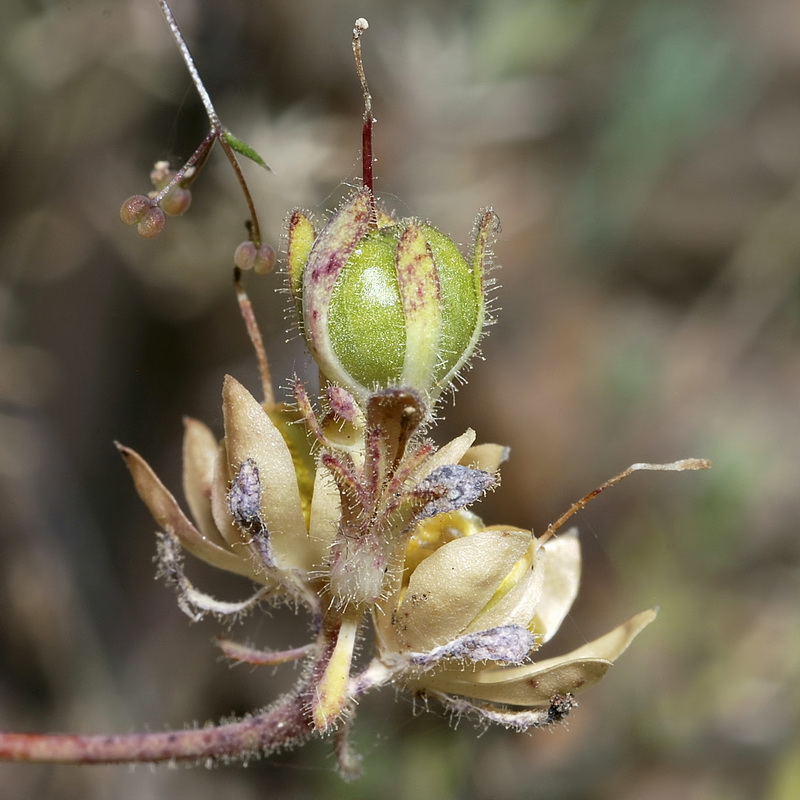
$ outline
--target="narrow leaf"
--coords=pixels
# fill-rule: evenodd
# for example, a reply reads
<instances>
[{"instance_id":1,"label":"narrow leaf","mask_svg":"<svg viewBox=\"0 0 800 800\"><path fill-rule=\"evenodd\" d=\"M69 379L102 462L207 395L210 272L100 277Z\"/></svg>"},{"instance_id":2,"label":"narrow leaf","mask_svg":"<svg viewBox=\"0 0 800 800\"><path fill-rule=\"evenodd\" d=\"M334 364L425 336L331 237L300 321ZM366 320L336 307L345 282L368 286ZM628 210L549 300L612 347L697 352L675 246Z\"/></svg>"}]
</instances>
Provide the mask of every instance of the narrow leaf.
<instances>
[{"instance_id":1,"label":"narrow leaf","mask_svg":"<svg viewBox=\"0 0 800 800\"><path fill-rule=\"evenodd\" d=\"M223 136L226 141L234 151L253 161L255 163L271 172L272 170L259 154L250 146L233 135L229 130L225 130Z\"/></svg>"}]
</instances>

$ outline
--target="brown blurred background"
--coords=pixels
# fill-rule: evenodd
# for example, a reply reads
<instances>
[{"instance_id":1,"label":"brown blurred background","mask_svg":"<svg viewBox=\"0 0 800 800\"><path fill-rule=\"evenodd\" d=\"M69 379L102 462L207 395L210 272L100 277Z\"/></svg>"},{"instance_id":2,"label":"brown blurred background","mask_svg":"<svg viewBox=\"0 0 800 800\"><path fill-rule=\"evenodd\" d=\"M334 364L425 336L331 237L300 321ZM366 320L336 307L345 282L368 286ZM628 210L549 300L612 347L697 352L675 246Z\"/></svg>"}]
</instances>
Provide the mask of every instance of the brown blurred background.
<instances>
[{"instance_id":1,"label":"brown blurred background","mask_svg":"<svg viewBox=\"0 0 800 800\"><path fill-rule=\"evenodd\" d=\"M631 462L705 456L716 462L712 473L638 474L579 515L586 564L581 596L552 649L576 646L644 607L661 605L661 615L562 728L526 735L451 727L439 712L415 715L410 699L387 691L362 702L355 732L367 775L349 787L334 777L328 744L316 744L243 769L94 768L0 765L0 795L21 798L381 798L661 800L668 798L793 800L800 796L800 466L800 2L735 0L270 0L175 0L173 7L224 122L265 156L275 175L245 165L269 239L278 244L285 215L298 204L322 219L357 177L361 100L349 50L353 19L370 19L363 50L375 103L378 188L390 209L427 218L462 242L479 208L492 204L501 218L496 324L437 436L441 442L471 425L481 439L512 445L502 487L479 510L490 521L543 528L574 500ZM243 237L244 204L220 152L195 188L193 209L150 242L118 223L122 199L146 190L153 161L187 158L206 131L205 117L155 3L142 0L4 0L0 9L0 172L4 189L0 265L0 728L96 732L160 729L261 707L292 680L293 669L229 669L211 645L216 623L188 624L167 587L153 582L153 525L111 444L115 438L139 449L178 492L182 414L197 416L220 429L220 382L227 371L257 388L256 368L229 285L232 250ZM275 276L248 281L280 381L311 371L296 336L287 345L286 300ZM232 632L266 646L301 644L307 633L304 619L276 611ZM233 600L245 590L236 580L192 564L197 583Z\"/></svg>"}]
</instances>

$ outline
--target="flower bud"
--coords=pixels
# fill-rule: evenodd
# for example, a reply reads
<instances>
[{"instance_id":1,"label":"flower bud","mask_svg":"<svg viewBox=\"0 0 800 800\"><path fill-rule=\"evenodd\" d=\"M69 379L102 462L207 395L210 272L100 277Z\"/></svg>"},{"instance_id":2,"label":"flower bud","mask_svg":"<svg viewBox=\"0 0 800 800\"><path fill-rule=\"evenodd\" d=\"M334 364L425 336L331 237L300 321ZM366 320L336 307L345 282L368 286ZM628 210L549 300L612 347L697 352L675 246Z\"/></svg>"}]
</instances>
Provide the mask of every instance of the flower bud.
<instances>
[{"instance_id":1,"label":"flower bud","mask_svg":"<svg viewBox=\"0 0 800 800\"><path fill-rule=\"evenodd\" d=\"M234 254L234 264L243 271L254 270L256 274L263 275L267 274L273 270L277 259L277 254L274 248L268 243L263 243L257 247L254 242L247 240L238 245Z\"/></svg>"},{"instance_id":2,"label":"flower bud","mask_svg":"<svg viewBox=\"0 0 800 800\"><path fill-rule=\"evenodd\" d=\"M329 380L344 387L363 403L369 394L392 385L414 388L431 405L459 372L473 352L482 331L485 315L484 272L490 240L498 224L493 211L483 213L477 223L471 265L450 239L429 224L410 219L397 221L375 210L371 192L364 190L352 195L316 237L309 219L296 211L289 223L289 263L290 283L306 341L322 372Z\"/></svg>"},{"instance_id":3,"label":"flower bud","mask_svg":"<svg viewBox=\"0 0 800 800\"><path fill-rule=\"evenodd\" d=\"M159 205L167 215L174 216L180 216L187 211L191 203L192 195L189 189L176 185L169 192Z\"/></svg>"},{"instance_id":4,"label":"flower bud","mask_svg":"<svg viewBox=\"0 0 800 800\"><path fill-rule=\"evenodd\" d=\"M134 225L140 222L142 218L153 206L152 201L147 197L143 195L133 195L126 200L122 205L120 211L120 218L123 223L127 225Z\"/></svg>"},{"instance_id":5,"label":"flower bud","mask_svg":"<svg viewBox=\"0 0 800 800\"><path fill-rule=\"evenodd\" d=\"M153 238L161 232L165 224L166 216L164 212L158 207L150 207L143 215L140 219L137 226L138 235L144 238Z\"/></svg>"}]
</instances>

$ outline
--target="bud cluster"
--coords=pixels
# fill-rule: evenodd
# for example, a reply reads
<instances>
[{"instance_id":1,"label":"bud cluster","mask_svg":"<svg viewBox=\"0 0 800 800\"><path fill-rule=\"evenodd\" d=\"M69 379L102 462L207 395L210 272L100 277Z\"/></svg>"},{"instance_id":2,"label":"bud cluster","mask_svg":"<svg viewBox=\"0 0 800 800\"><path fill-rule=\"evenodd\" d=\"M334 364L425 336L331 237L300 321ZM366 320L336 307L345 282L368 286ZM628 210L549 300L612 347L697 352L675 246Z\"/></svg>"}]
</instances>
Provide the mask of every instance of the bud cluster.
<instances>
[{"instance_id":1,"label":"bud cluster","mask_svg":"<svg viewBox=\"0 0 800 800\"><path fill-rule=\"evenodd\" d=\"M137 225L137 232L144 238L152 238L160 233L166 223L166 216L179 216L187 211L191 203L191 191L186 187L193 177L194 171L191 167L182 171L175 171L170 168L169 162L158 161L149 175L154 188L148 195L133 195L124 202L120 210L120 220L127 225Z\"/></svg>"}]
</instances>

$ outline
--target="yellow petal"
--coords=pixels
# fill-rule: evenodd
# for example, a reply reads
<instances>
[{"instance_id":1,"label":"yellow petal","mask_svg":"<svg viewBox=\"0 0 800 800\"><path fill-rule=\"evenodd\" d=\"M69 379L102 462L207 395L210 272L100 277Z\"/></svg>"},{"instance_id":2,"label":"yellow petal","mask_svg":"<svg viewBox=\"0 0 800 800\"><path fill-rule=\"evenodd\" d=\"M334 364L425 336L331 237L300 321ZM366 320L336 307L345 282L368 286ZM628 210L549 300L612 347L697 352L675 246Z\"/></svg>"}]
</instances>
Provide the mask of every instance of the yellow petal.
<instances>
[{"instance_id":1,"label":"yellow petal","mask_svg":"<svg viewBox=\"0 0 800 800\"><path fill-rule=\"evenodd\" d=\"M516 563L527 552L531 539L530 533L515 531L484 531L452 541L444 545L422 562L412 574L400 605L394 615L394 627L402 648L416 652L426 652L459 636L490 600Z\"/></svg>"},{"instance_id":2,"label":"yellow petal","mask_svg":"<svg viewBox=\"0 0 800 800\"><path fill-rule=\"evenodd\" d=\"M463 434L441 447L424 462L414 479L418 481L424 480L433 470L448 464L458 464L474 442L476 435L474 430L468 428Z\"/></svg>"},{"instance_id":3,"label":"yellow petal","mask_svg":"<svg viewBox=\"0 0 800 800\"><path fill-rule=\"evenodd\" d=\"M491 472L497 472L501 464L507 460L509 455L509 448L498 444L484 443L485 444L476 445L469 448L459 462L463 465Z\"/></svg>"},{"instance_id":4,"label":"yellow petal","mask_svg":"<svg viewBox=\"0 0 800 800\"><path fill-rule=\"evenodd\" d=\"M315 728L320 731L324 731L339 718L348 699L347 693L352 659L362 612L357 609L351 609L343 618L330 659L319 681L316 685L312 701L312 716Z\"/></svg>"},{"instance_id":5,"label":"yellow petal","mask_svg":"<svg viewBox=\"0 0 800 800\"><path fill-rule=\"evenodd\" d=\"M339 492L328 471L320 466L316 473L312 498L309 529L309 538L317 553L314 558L316 566L321 566L324 562L330 549L331 544L338 530L338 525L341 514L341 501Z\"/></svg>"},{"instance_id":6,"label":"yellow petal","mask_svg":"<svg viewBox=\"0 0 800 800\"><path fill-rule=\"evenodd\" d=\"M230 472L229 477L248 459L252 459L258 468L261 485L261 513L270 535L271 546L279 567L288 568L292 567L307 571L313 567L314 551L308 537L294 465L291 454L280 432L259 403L238 381L227 375L223 390L223 412Z\"/></svg>"},{"instance_id":7,"label":"yellow petal","mask_svg":"<svg viewBox=\"0 0 800 800\"><path fill-rule=\"evenodd\" d=\"M174 497L161 482L144 459L131 449L117 445L132 475L137 492L147 506L159 526L177 537L185 549L197 557L216 567L255 579L249 560L240 558L204 537L183 513Z\"/></svg>"},{"instance_id":8,"label":"yellow petal","mask_svg":"<svg viewBox=\"0 0 800 800\"><path fill-rule=\"evenodd\" d=\"M214 467L213 480L211 490L211 506L212 516L216 527L227 546L243 558L252 559L255 555L253 549L247 544L251 537L244 534L234 523L229 508L228 500L229 482L229 461L225 439L219 445Z\"/></svg>"},{"instance_id":9,"label":"yellow petal","mask_svg":"<svg viewBox=\"0 0 800 800\"><path fill-rule=\"evenodd\" d=\"M599 681L605 674L612 663L630 644L642 629L652 622L656 614L655 610L647 610L636 615L607 634L563 656L517 667L490 667L473 671L448 668L410 684L412 688L427 688L499 703L529 707L548 704L553 695L582 690Z\"/></svg>"},{"instance_id":10,"label":"yellow petal","mask_svg":"<svg viewBox=\"0 0 800 800\"><path fill-rule=\"evenodd\" d=\"M585 658L602 658L613 662L625 651L636 636L657 617L657 609L648 609L634 616L605 635L586 644L559 658L549 660L545 662L539 662L540 666L546 664L568 659Z\"/></svg>"},{"instance_id":11,"label":"yellow petal","mask_svg":"<svg viewBox=\"0 0 800 800\"><path fill-rule=\"evenodd\" d=\"M491 702L524 707L549 706L554 695L570 693L574 694L600 681L605 676L612 663L603 659L580 659L561 663L543 670L532 670L528 676L505 682L490 682L482 680L491 670L478 670L468 680L466 672L461 679L454 677L450 670L447 674L437 673L426 680L409 684L409 688L428 688L443 692ZM522 669L514 667L507 669Z\"/></svg>"},{"instance_id":12,"label":"yellow petal","mask_svg":"<svg viewBox=\"0 0 800 800\"><path fill-rule=\"evenodd\" d=\"M536 613L532 621L531 630L543 636L542 642L548 641L556 632L572 606L578 591L581 568L580 546L576 528L547 541L537 556L543 560L544 572L544 584L541 598L536 608Z\"/></svg>"},{"instance_id":13,"label":"yellow petal","mask_svg":"<svg viewBox=\"0 0 800 800\"><path fill-rule=\"evenodd\" d=\"M184 492L190 512L203 536L217 544L224 545L224 541L216 527L211 510L211 489L213 482L215 461L217 457L218 445L214 434L203 422L187 417L184 421L183 470Z\"/></svg>"},{"instance_id":14,"label":"yellow petal","mask_svg":"<svg viewBox=\"0 0 800 800\"><path fill-rule=\"evenodd\" d=\"M545 573L543 560L534 555L536 544L529 531L522 531L529 537L530 543L529 551L515 566L515 570L522 566L525 572L514 580L513 572L506 580L512 579L513 582L504 594L493 599L468 626L466 633L475 632L505 625L517 625L527 629L532 616L542 597Z\"/></svg>"}]
</instances>

